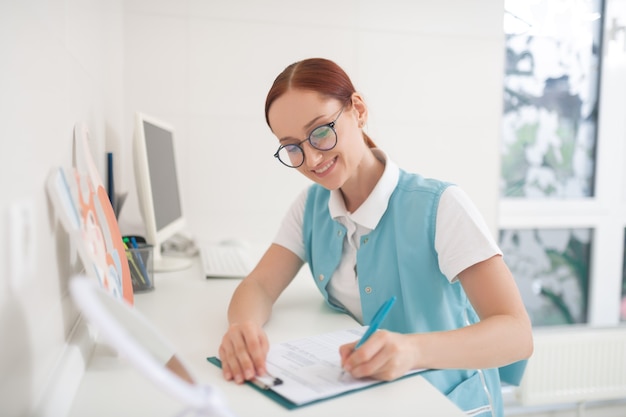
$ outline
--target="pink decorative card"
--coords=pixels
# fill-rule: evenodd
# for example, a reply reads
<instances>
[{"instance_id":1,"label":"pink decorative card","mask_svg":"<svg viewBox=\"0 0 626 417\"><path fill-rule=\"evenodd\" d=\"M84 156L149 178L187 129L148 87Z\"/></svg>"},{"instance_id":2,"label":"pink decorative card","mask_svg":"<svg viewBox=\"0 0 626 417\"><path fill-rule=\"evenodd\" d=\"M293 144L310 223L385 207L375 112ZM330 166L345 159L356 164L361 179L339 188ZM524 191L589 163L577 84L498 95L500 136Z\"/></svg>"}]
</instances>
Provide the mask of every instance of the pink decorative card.
<instances>
[{"instance_id":1,"label":"pink decorative card","mask_svg":"<svg viewBox=\"0 0 626 417\"><path fill-rule=\"evenodd\" d=\"M84 125L78 124L74 131L73 167L69 168L59 167L52 170L47 182L47 190L61 223L70 236L70 240L76 249L88 275L98 280L101 286L117 298L122 298L132 305L134 300L130 271L122 238L113 209L95 165L89 147L89 133Z\"/></svg>"}]
</instances>

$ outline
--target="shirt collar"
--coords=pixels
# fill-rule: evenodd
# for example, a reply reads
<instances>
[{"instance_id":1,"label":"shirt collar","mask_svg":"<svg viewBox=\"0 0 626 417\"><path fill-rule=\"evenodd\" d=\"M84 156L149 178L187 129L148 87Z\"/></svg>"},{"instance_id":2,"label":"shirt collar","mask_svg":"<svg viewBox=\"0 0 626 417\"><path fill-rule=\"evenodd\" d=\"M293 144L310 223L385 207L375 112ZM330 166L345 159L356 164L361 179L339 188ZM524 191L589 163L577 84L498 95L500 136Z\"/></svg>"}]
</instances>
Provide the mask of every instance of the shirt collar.
<instances>
[{"instance_id":1,"label":"shirt collar","mask_svg":"<svg viewBox=\"0 0 626 417\"><path fill-rule=\"evenodd\" d=\"M331 190L329 205L329 210L332 218L335 219L342 216L347 217L358 224L372 230L376 227L378 223L387 209L389 200L398 182L399 176L399 167L392 161L387 156L382 150L375 148L372 150L377 159L384 163L385 167L382 175L375 187L362 205L353 213L348 213L346 209L342 194L339 190Z\"/></svg>"}]
</instances>

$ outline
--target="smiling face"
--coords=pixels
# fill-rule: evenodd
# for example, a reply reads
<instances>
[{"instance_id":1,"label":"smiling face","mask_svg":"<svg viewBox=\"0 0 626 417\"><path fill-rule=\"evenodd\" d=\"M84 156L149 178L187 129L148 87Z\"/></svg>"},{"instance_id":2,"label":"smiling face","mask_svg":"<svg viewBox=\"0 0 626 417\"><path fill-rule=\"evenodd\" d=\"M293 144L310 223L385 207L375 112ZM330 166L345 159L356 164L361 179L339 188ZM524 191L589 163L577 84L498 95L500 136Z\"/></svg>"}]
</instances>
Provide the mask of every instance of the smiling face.
<instances>
[{"instance_id":1,"label":"smiling face","mask_svg":"<svg viewBox=\"0 0 626 417\"><path fill-rule=\"evenodd\" d=\"M299 144L304 151L304 163L296 169L305 176L328 189L333 190L341 188L348 182L356 179L364 158L371 154L364 140L360 126L364 123L367 116L367 109L359 94L353 94L351 102L343 103L335 99L329 99L311 90L290 89L273 102L268 113L269 122L273 132L279 140L280 145ZM337 143L335 147L326 151L315 149L306 139L316 127L327 124L339 117L334 126L337 135Z\"/></svg>"}]
</instances>

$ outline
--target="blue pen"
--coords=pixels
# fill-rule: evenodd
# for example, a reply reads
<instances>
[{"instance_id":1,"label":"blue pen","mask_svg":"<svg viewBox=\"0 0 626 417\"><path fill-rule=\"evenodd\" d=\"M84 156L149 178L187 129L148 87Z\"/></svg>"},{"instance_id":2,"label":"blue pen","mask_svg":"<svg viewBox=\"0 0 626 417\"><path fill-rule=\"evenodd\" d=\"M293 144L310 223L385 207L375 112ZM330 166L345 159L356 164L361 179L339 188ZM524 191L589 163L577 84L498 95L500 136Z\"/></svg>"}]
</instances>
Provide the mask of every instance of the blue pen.
<instances>
[{"instance_id":1,"label":"blue pen","mask_svg":"<svg viewBox=\"0 0 626 417\"><path fill-rule=\"evenodd\" d=\"M149 287L150 285L150 278L148 274L148 272L143 261L143 259L139 250L138 251L139 248L135 237L134 236L130 238L131 240L132 247L136 250L136 257L138 261L143 277L144 276Z\"/></svg>"},{"instance_id":2,"label":"blue pen","mask_svg":"<svg viewBox=\"0 0 626 417\"><path fill-rule=\"evenodd\" d=\"M376 313L373 318L367 330L360 339L355 346L354 350L358 349L362 345L371 337L371 335L377 331L391 309L397 298L396 296L393 296L383 304ZM344 375L345 371L342 371L340 378Z\"/></svg>"},{"instance_id":3,"label":"blue pen","mask_svg":"<svg viewBox=\"0 0 626 417\"><path fill-rule=\"evenodd\" d=\"M374 316L372 320L370 325L359 341L355 346L355 350L359 348L363 344L367 341L372 334L377 331L389 312L396 300L397 296L393 296L382 305Z\"/></svg>"}]
</instances>

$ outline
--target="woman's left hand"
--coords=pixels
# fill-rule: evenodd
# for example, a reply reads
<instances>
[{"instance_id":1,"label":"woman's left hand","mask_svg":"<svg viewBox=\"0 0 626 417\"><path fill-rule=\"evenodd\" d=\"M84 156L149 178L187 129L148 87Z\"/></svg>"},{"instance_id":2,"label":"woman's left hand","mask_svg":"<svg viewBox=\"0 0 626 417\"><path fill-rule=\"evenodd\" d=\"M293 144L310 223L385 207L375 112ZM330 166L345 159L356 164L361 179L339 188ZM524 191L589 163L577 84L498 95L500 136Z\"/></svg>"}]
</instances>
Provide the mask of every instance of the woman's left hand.
<instances>
[{"instance_id":1,"label":"woman's left hand","mask_svg":"<svg viewBox=\"0 0 626 417\"><path fill-rule=\"evenodd\" d=\"M414 368L419 352L411 341L411 336L382 330L378 330L365 343L355 350L356 342L340 346L341 363L344 370L356 378L362 378L369 377L380 380L389 381L396 379Z\"/></svg>"}]
</instances>

